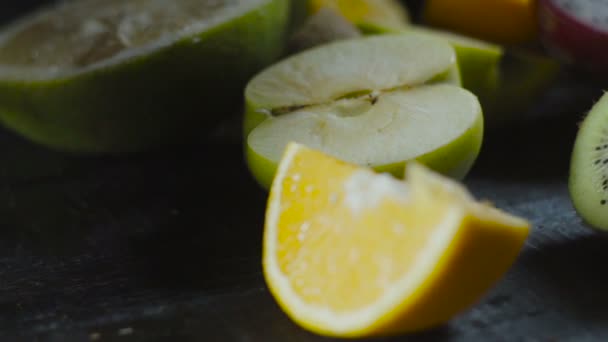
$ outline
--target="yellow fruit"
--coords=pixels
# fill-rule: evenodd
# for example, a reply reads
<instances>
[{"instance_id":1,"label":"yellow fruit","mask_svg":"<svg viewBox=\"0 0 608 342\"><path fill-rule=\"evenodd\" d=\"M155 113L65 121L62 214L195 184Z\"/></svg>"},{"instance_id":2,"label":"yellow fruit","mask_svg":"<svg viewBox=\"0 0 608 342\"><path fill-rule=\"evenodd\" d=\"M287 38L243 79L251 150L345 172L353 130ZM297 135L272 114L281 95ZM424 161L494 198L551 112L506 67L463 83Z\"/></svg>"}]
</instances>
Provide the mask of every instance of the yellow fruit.
<instances>
[{"instance_id":1,"label":"yellow fruit","mask_svg":"<svg viewBox=\"0 0 608 342\"><path fill-rule=\"evenodd\" d=\"M417 331L442 324L477 301L509 268L518 255L529 231L529 222L475 201L462 186L415 163L408 165L406 182L337 159L299 144L291 142L286 149L271 190L266 215L263 262L265 278L272 294L289 317L302 326L319 334L338 337L358 337L393 334Z\"/></svg>"},{"instance_id":2,"label":"yellow fruit","mask_svg":"<svg viewBox=\"0 0 608 342\"><path fill-rule=\"evenodd\" d=\"M529 42L536 37L535 0L427 0L424 9L424 19L429 24L502 44L517 44Z\"/></svg>"},{"instance_id":3,"label":"yellow fruit","mask_svg":"<svg viewBox=\"0 0 608 342\"><path fill-rule=\"evenodd\" d=\"M309 0L309 13L315 13L324 7L328 7L338 11L346 18L365 32L374 33L392 31L398 31L406 28L409 22L409 14L404 6L395 0Z\"/></svg>"}]
</instances>

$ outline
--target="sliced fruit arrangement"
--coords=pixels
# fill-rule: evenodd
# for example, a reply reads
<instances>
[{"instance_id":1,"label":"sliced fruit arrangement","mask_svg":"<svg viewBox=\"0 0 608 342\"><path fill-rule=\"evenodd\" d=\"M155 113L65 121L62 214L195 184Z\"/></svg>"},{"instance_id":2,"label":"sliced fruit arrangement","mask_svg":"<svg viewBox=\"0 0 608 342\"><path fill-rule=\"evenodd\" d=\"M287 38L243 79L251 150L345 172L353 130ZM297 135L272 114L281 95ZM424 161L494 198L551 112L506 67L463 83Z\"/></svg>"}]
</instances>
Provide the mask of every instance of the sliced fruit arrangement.
<instances>
[{"instance_id":1,"label":"sliced fruit arrangement","mask_svg":"<svg viewBox=\"0 0 608 342\"><path fill-rule=\"evenodd\" d=\"M580 126L575 142L571 158L569 182L569 189L573 204L579 215L592 227L603 230L608 230L608 99L608 95L604 94L587 115Z\"/></svg>"},{"instance_id":2,"label":"sliced fruit arrangement","mask_svg":"<svg viewBox=\"0 0 608 342\"><path fill-rule=\"evenodd\" d=\"M497 43L513 45L528 43L534 40L537 35L537 28L535 0L425 0L423 12L424 22L430 25Z\"/></svg>"},{"instance_id":3,"label":"sliced fruit arrangement","mask_svg":"<svg viewBox=\"0 0 608 342\"><path fill-rule=\"evenodd\" d=\"M339 12L350 21L356 25L359 29L365 33L374 33L397 32L406 28L410 21L409 13L406 8L397 0L308 0L309 10L310 15L315 13L323 8L330 8Z\"/></svg>"},{"instance_id":4,"label":"sliced fruit arrangement","mask_svg":"<svg viewBox=\"0 0 608 342\"><path fill-rule=\"evenodd\" d=\"M456 65L454 50L445 42L408 35L381 35L330 43L290 57L268 68L252 79L245 91L247 110L245 116L246 149L248 164L254 176L263 187L269 187L284 148L292 140L317 148L344 160L401 175L406 161L416 159L434 169L457 178L465 177L479 153L483 134L483 115L477 98L470 92L458 86L458 80L452 79Z\"/></svg>"},{"instance_id":5,"label":"sliced fruit arrangement","mask_svg":"<svg viewBox=\"0 0 608 342\"><path fill-rule=\"evenodd\" d=\"M289 8L289 0L253 0L219 1L179 0L169 2L158 0L85 0L64 2L41 10L12 24L0 31L0 119L3 124L33 141L61 150L96 153L137 151L152 146L185 140L206 132L227 113L234 111L244 85L252 75L278 58L282 52Z\"/></svg>"},{"instance_id":6,"label":"sliced fruit arrangement","mask_svg":"<svg viewBox=\"0 0 608 342\"><path fill-rule=\"evenodd\" d=\"M271 292L282 308L295 322L316 333L339 337L361 337L419 331L440 325L471 306L508 270L519 254L529 232L529 223L474 199L463 186L416 163L409 163L405 182L335 158L297 143L289 143L285 151L271 189L266 215L263 252L264 275Z\"/></svg>"}]
</instances>

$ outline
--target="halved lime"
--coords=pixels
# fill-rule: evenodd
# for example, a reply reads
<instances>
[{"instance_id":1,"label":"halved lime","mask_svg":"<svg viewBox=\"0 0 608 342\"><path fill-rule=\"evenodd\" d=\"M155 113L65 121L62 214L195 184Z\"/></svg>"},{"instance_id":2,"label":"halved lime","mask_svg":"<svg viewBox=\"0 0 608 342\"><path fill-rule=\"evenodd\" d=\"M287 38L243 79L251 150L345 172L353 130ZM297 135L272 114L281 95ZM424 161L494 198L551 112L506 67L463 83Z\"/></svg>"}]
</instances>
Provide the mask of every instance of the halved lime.
<instances>
[{"instance_id":1,"label":"halved lime","mask_svg":"<svg viewBox=\"0 0 608 342\"><path fill-rule=\"evenodd\" d=\"M207 131L227 113L235 109L243 86L255 72L276 60L282 53L289 10L289 0L83 0L65 2L42 9L4 28L0 33L0 119L4 125L34 141L56 149L92 153L137 151L155 145L180 142Z\"/></svg>"}]
</instances>

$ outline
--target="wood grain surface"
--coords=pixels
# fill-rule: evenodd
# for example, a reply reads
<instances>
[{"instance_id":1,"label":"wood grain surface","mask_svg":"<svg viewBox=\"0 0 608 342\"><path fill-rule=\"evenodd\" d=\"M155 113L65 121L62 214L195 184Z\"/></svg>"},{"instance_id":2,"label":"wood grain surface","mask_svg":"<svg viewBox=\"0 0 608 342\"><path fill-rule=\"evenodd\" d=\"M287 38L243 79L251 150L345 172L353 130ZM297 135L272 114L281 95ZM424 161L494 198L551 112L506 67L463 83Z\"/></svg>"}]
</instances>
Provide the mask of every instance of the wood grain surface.
<instances>
[{"instance_id":1,"label":"wood grain surface","mask_svg":"<svg viewBox=\"0 0 608 342\"><path fill-rule=\"evenodd\" d=\"M278 308L266 289L261 273L260 252L266 194L253 182L244 164L240 143L216 139L193 146L119 158L84 158L58 154L33 145L7 132L0 133L0 341L326 341L297 328ZM479 162L466 182L476 196L493 201L499 207L533 220L533 233L515 266L480 303L439 329L414 336L403 336L388 341L603 341L608 339L608 296L604 264L608 257L608 239L584 226L572 208L566 188L569 155L581 110L599 96L599 90L575 105L555 105L562 114L489 131Z\"/></svg>"}]
</instances>

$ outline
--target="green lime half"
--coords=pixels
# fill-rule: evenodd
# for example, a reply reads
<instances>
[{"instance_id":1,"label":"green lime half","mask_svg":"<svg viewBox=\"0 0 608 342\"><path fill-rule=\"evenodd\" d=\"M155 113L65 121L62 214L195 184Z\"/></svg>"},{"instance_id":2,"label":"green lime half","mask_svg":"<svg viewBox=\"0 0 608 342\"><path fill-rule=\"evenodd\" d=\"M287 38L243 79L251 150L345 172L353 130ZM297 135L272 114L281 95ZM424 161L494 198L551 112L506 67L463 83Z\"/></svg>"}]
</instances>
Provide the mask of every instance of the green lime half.
<instances>
[{"instance_id":1,"label":"green lime half","mask_svg":"<svg viewBox=\"0 0 608 342\"><path fill-rule=\"evenodd\" d=\"M289 0L82 0L64 2L41 10L11 24L0 31L0 122L29 139L55 149L86 153L131 152L158 145L185 141L210 130L224 115L237 109L243 86L253 74L274 61L282 54L289 13Z\"/></svg>"}]
</instances>

